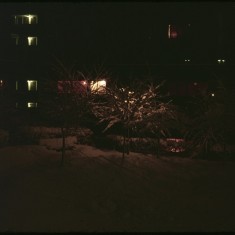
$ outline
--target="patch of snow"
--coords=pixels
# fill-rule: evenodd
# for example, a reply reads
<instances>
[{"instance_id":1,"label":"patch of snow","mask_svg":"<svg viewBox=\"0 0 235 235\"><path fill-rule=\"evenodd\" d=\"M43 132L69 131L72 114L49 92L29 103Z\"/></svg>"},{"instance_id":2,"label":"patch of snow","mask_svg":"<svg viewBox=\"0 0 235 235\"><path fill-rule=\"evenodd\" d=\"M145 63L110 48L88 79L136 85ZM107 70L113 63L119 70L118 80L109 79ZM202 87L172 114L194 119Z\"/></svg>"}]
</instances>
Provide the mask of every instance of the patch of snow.
<instances>
[{"instance_id":1,"label":"patch of snow","mask_svg":"<svg viewBox=\"0 0 235 235\"><path fill-rule=\"evenodd\" d=\"M46 149L59 150L62 148L62 138L43 138L45 139L40 139L39 141L39 145L45 146L48 148ZM77 142L77 137L75 136L69 136L65 138L65 140L66 148L70 148L74 146Z\"/></svg>"},{"instance_id":2,"label":"patch of snow","mask_svg":"<svg viewBox=\"0 0 235 235\"><path fill-rule=\"evenodd\" d=\"M33 127L29 126L31 127L27 127L29 133L30 132L36 134L41 137L43 138L47 138L51 137L60 136L61 134L61 129L56 127L51 127L37 126Z\"/></svg>"},{"instance_id":3,"label":"patch of snow","mask_svg":"<svg viewBox=\"0 0 235 235\"><path fill-rule=\"evenodd\" d=\"M64 167L60 166L61 152L49 150L44 146L24 146L4 147L0 149L0 232L138 232L186 232L235 231L234 221L235 215L234 196L235 162L213 162L176 157L162 157L158 159L151 155L132 153L126 156L122 165L122 153L115 151L102 150L91 146L83 145L75 145L75 149L71 151L66 151L66 157Z\"/></svg>"}]
</instances>

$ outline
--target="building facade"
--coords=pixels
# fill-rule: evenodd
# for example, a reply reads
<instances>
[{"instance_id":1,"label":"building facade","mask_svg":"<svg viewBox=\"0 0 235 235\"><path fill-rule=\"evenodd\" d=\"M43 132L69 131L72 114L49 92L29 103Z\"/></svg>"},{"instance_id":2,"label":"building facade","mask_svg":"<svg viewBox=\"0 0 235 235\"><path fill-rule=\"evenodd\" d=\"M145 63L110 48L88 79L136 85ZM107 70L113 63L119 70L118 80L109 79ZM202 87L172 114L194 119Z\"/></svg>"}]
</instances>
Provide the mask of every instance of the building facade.
<instances>
[{"instance_id":1,"label":"building facade","mask_svg":"<svg viewBox=\"0 0 235 235\"><path fill-rule=\"evenodd\" d=\"M153 8L152 16L144 15L137 15L137 19L147 20L142 17L148 18L148 22L137 25L139 30L126 30L116 27L122 24L123 13L115 13L119 20L110 19L112 28L111 32L125 32L124 35L109 35L110 42L101 34L97 33L106 28L101 23L108 23L104 20L107 13L103 11L103 19L100 24L86 18L91 8L85 8L84 12L76 12L80 9L84 9L82 5L76 6L71 5L68 9L61 6L31 3L9 4L2 8L0 27L1 42L0 49L0 91L7 90L11 104L17 108L32 110L40 106L38 97L44 86L43 80L50 79L50 73L53 62L53 56L58 56L63 61L70 63L77 60L81 63L95 63L94 57L100 52L99 56L107 56L106 66L117 79L128 81L133 78L144 79L150 77L158 81L166 80L170 94L177 96L190 96L198 89L208 89L208 84L217 78L229 81L232 75L233 57L234 50L229 39L229 32L233 29L225 27L229 20L223 14L209 18L207 22L204 17L194 17L189 13L180 15L173 9L165 14L155 14ZM96 87L99 82L93 81L90 86ZM100 44L95 44L98 37ZM96 16L101 16L97 10ZM118 36L123 40L115 39ZM98 5L93 9L99 9ZM125 17L129 17L129 11ZM138 31L138 35L132 33ZM116 62L119 60L124 63Z\"/></svg>"},{"instance_id":2,"label":"building facade","mask_svg":"<svg viewBox=\"0 0 235 235\"><path fill-rule=\"evenodd\" d=\"M17 7L5 12L4 19L3 43L1 45L1 80L2 86L8 94L12 94L9 100L12 104L14 106L20 109L23 108L32 109L37 107L38 103L38 92L40 85L39 81L43 75L44 63L41 59L44 53L43 48L40 44L40 39L42 38L40 24L40 17L37 11L34 10L31 6L26 4L25 6Z\"/></svg>"}]
</instances>

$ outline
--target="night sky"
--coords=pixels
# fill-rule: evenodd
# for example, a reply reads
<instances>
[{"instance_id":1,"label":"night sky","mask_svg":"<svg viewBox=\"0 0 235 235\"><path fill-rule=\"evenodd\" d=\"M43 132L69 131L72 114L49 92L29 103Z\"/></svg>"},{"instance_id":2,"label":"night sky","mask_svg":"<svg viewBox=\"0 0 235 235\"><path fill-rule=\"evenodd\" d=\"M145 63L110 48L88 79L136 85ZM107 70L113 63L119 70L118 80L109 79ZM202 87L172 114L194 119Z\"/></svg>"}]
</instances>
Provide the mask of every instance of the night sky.
<instances>
[{"instance_id":1,"label":"night sky","mask_svg":"<svg viewBox=\"0 0 235 235\"><path fill-rule=\"evenodd\" d=\"M53 30L47 34L56 39L58 45L63 45L72 54L85 56L89 58L91 56L98 60L110 60L117 63L143 63L147 61L154 63L155 54L164 55L164 49L167 39L167 28L168 24L190 24L193 29L192 44L187 47L195 45L196 48L211 47L217 48L223 44L230 45L233 40L234 18L234 8L235 4L229 3L211 3L206 4L200 3L155 3L151 2L147 3L135 2L137 3L62 3L42 6L44 12L47 20L48 28Z\"/></svg>"},{"instance_id":2,"label":"night sky","mask_svg":"<svg viewBox=\"0 0 235 235\"><path fill-rule=\"evenodd\" d=\"M165 63L169 57L174 57L174 53L184 55L186 50L191 57L197 57L198 62L204 58L206 64L206 57L212 57L217 58L221 53L230 58L225 59L232 61L234 60L235 20L234 12L235 8L235 3L229 2L210 2L206 3L200 2L170 2L166 3L160 2L93 2L67 2L35 3L31 2L26 4L34 12L39 15L39 23L38 28L40 33L39 40L39 44L43 50L50 55L54 55L61 59L69 62L76 61L82 64L93 65L103 64L108 66L138 64L143 65ZM177 49L173 50L169 49L169 41L167 37L167 29L169 24L174 24L185 25L190 24L192 29L191 38L189 41L178 42ZM5 17L25 10L25 4L9 3L1 3L1 17Z\"/></svg>"}]
</instances>

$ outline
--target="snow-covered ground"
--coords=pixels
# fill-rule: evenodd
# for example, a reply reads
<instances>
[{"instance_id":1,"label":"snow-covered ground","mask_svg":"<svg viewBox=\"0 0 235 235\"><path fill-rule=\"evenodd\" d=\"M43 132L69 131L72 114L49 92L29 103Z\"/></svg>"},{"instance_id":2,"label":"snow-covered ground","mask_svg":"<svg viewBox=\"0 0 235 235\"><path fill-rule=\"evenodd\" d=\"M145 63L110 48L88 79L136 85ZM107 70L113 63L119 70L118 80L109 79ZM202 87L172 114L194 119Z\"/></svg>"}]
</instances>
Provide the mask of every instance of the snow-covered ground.
<instances>
[{"instance_id":1,"label":"snow-covered ground","mask_svg":"<svg viewBox=\"0 0 235 235\"><path fill-rule=\"evenodd\" d=\"M122 167L120 165L122 156L120 152L100 150L87 145L76 145L75 149L67 152L66 160L64 166L60 166L60 152L53 150L49 150L44 146L20 146L4 147L0 149L0 232L116 232L150 232L171 231L175 232L194 231L235 231L235 189L234 185L235 179L235 162L210 161L196 160L177 157L162 157L158 160L152 156L133 153L127 156Z\"/></svg>"}]
</instances>

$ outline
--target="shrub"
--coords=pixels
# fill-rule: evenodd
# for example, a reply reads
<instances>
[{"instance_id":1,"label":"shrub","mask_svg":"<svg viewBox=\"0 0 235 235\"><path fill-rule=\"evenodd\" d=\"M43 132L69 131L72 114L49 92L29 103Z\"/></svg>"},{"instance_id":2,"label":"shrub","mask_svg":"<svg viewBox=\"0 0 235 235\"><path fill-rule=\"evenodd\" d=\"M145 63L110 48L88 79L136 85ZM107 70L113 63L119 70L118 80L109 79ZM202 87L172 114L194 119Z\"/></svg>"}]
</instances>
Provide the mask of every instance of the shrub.
<instances>
[{"instance_id":1,"label":"shrub","mask_svg":"<svg viewBox=\"0 0 235 235\"><path fill-rule=\"evenodd\" d=\"M201 94L194 98L194 102L192 103L194 112L188 116L187 128L185 132L185 137L190 145L188 145L190 150L194 152L194 155L199 156L208 157L212 153L219 149L221 151L225 152L226 148L226 137L230 129L229 120L231 120L231 115L229 101L225 88L218 86L215 92L215 96L211 96L210 94Z\"/></svg>"}]
</instances>

